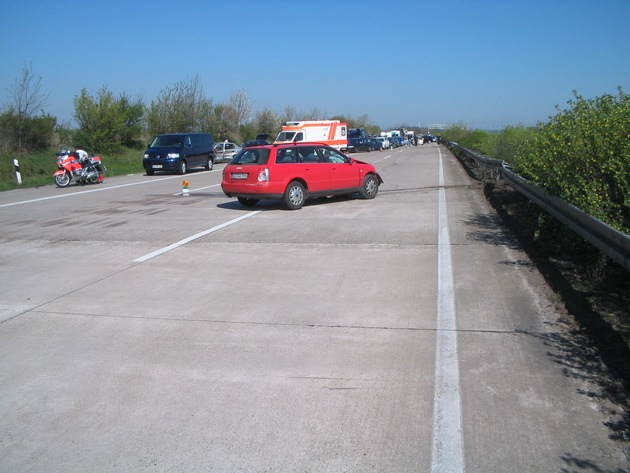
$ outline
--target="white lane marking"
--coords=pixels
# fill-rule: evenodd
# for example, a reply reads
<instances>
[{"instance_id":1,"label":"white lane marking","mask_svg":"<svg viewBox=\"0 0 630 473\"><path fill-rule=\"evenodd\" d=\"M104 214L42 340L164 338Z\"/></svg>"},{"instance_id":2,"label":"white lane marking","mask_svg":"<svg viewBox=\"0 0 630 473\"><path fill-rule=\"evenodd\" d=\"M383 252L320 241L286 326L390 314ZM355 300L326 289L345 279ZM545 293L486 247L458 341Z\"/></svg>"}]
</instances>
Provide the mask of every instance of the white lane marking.
<instances>
[{"instance_id":1,"label":"white lane marking","mask_svg":"<svg viewBox=\"0 0 630 473\"><path fill-rule=\"evenodd\" d=\"M458 353L455 302L449 232L442 159L441 152L438 147L439 157L439 219L437 329L435 379L433 425L432 460L431 473L446 472L451 473L464 472L463 441Z\"/></svg>"},{"instance_id":2,"label":"white lane marking","mask_svg":"<svg viewBox=\"0 0 630 473\"><path fill-rule=\"evenodd\" d=\"M377 163L381 161L385 160L393 156L389 155L388 155L376 160L375 163Z\"/></svg>"},{"instance_id":3,"label":"white lane marking","mask_svg":"<svg viewBox=\"0 0 630 473\"><path fill-rule=\"evenodd\" d=\"M197 191L209 188L216 187L220 186L222 184L213 184L215 185L211 185L198 188L194 189L193 191Z\"/></svg>"},{"instance_id":4,"label":"white lane marking","mask_svg":"<svg viewBox=\"0 0 630 473\"><path fill-rule=\"evenodd\" d=\"M110 187L101 187L97 189L93 189L71 193L28 200L5 204L0 204L0 208L43 201L48 200L81 195L89 193L106 191L109 190L138 185L148 184L165 180L182 178L181 174L176 176L172 176L131 183L112 186ZM221 170L211 171L205 171L208 172L217 172Z\"/></svg>"},{"instance_id":5,"label":"white lane marking","mask_svg":"<svg viewBox=\"0 0 630 473\"><path fill-rule=\"evenodd\" d=\"M143 262L177 248L197 239L231 225L262 212L262 209L257 211L250 212L244 215L196 234L181 240L175 243L133 260L135 262Z\"/></svg>"}]
</instances>

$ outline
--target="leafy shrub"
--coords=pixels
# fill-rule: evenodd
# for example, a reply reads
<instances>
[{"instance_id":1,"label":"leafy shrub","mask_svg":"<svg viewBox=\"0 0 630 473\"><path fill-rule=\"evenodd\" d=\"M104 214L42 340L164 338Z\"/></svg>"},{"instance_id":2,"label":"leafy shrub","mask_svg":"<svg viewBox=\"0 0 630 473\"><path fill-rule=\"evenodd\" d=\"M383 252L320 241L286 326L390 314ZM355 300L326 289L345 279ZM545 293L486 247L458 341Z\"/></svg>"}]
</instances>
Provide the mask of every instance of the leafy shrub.
<instances>
[{"instance_id":1,"label":"leafy shrub","mask_svg":"<svg viewBox=\"0 0 630 473\"><path fill-rule=\"evenodd\" d=\"M505 161L510 162L517 151L524 143L533 139L538 131L535 128L520 126L509 126L505 128L498 134L492 134L488 136L488 142L486 146L488 150L487 155L493 158Z\"/></svg>"},{"instance_id":2,"label":"leafy shrub","mask_svg":"<svg viewBox=\"0 0 630 473\"><path fill-rule=\"evenodd\" d=\"M79 124L79 128L74 135L74 147L97 153L116 153L126 146L134 146L138 140L142 130L142 118L144 114L144 106L139 101L134 103L123 93L117 100L105 85L98 91L97 98L90 95L86 89L82 89L80 96L74 98L75 112L75 118Z\"/></svg>"},{"instance_id":3,"label":"leafy shrub","mask_svg":"<svg viewBox=\"0 0 630 473\"><path fill-rule=\"evenodd\" d=\"M27 117L17 114L14 110L10 110L0 115L0 152L7 153L18 154L45 149L51 146L56 124L56 118L50 115L43 113L39 116Z\"/></svg>"},{"instance_id":4,"label":"leafy shrub","mask_svg":"<svg viewBox=\"0 0 630 473\"><path fill-rule=\"evenodd\" d=\"M480 130L470 130L463 124L459 123L451 126L440 135L445 140L455 142L462 147L474 150L484 154L483 148L485 148L483 141L486 138L488 134Z\"/></svg>"},{"instance_id":5,"label":"leafy shrub","mask_svg":"<svg viewBox=\"0 0 630 473\"><path fill-rule=\"evenodd\" d=\"M630 131L630 97L619 88L618 96L605 95L592 99L586 99L574 92L574 99L568 102L569 108L560 112L545 124L540 124L538 133L519 148L510 162L514 171L553 194L572 204L604 222L625 233L630 233L630 142L628 138Z\"/></svg>"},{"instance_id":6,"label":"leafy shrub","mask_svg":"<svg viewBox=\"0 0 630 473\"><path fill-rule=\"evenodd\" d=\"M457 142L461 146L475 151L491 158L510 162L516 151L524 142L532 139L538 131L534 128L521 126L508 126L498 133L492 133L481 130L468 130L463 124L457 124L444 131L441 135L445 140Z\"/></svg>"}]
</instances>

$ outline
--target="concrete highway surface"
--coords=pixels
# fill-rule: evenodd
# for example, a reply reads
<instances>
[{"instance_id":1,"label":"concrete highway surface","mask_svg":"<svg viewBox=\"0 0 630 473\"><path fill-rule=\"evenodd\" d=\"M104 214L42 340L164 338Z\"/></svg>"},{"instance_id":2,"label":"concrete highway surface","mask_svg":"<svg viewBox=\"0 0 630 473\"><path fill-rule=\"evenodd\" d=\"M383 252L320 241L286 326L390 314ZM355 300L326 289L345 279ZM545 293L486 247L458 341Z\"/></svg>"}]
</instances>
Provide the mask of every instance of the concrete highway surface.
<instances>
[{"instance_id":1,"label":"concrete highway surface","mask_svg":"<svg viewBox=\"0 0 630 473\"><path fill-rule=\"evenodd\" d=\"M627 446L615 440L609 425L614 419L613 406L606 405L551 291L452 154L444 146L428 145L352 155L375 165L384 180L376 199L332 198L310 201L300 211L287 211L274 199L246 209L220 191L222 165L183 176L170 175L107 177L102 184L61 189L51 186L0 192L0 472L12 472L500 472L629 472ZM182 195L182 179L189 180L190 196Z\"/></svg>"}]
</instances>

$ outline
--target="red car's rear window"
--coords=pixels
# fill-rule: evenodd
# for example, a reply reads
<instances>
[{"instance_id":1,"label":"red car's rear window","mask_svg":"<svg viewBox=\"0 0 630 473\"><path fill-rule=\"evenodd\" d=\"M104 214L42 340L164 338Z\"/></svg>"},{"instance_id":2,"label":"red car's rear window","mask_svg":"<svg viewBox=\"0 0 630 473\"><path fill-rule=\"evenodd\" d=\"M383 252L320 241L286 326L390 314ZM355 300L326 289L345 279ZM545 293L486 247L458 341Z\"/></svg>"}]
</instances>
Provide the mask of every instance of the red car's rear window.
<instances>
[{"instance_id":1,"label":"red car's rear window","mask_svg":"<svg viewBox=\"0 0 630 473\"><path fill-rule=\"evenodd\" d=\"M237 153L230 162L230 164L238 164L242 165L251 164L257 165L262 164L267 164L269 157L270 153L270 149L264 148L246 148Z\"/></svg>"}]
</instances>

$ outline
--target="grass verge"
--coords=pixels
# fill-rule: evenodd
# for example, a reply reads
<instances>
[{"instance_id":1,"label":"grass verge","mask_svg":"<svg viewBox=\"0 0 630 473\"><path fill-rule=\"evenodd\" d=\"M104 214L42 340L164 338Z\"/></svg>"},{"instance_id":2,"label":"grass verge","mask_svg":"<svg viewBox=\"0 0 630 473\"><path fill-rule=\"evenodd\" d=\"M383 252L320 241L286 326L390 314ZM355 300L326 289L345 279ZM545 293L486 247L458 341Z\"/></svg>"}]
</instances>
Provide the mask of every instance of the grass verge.
<instances>
[{"instance_id":1,"label":"grass verge","mask_svg":"<svg viewBox=\"0 0 630 473\"><path fill-rule=\"evenodd\" d=\"M56 159L56 150L47 150L20 156L0 155L0 191L28 187L36 187L53 184L53 173L57 170ZM142 150L136 149L124 148L117 153L99 155L106 167L105 176L125 175L144 172L142 164ZM18 159L22 183L18 185L13 159Z\"/></svg>"}]
</instances>

